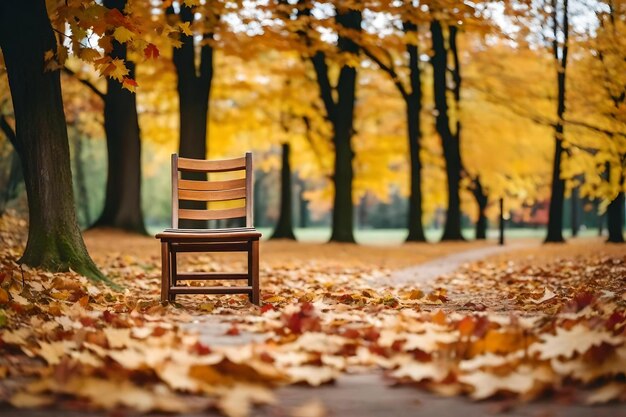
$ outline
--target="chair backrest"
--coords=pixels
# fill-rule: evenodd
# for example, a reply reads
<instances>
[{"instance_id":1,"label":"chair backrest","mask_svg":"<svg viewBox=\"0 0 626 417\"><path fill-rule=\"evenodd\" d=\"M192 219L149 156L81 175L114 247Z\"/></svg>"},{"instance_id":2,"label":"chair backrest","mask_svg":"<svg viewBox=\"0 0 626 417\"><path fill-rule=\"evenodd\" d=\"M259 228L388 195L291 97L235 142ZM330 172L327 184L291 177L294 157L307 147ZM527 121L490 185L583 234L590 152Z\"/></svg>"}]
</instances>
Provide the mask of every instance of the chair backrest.
<instances>
[{"instance_id":1,"label":"chair backrest","mask_svg":"<svg viewBox=\"0 0 626 417\"><path fill-rule=\"evenodd\" d=\"M252 152L247 152L244 157L224 160L200 160L180 157L176 154L172 154L171 160L172 168L172 228L178 228L179 219L202 220L215 220L246 217L246 227L253 227L253 181ZM245 205L236 208L216 209L179 209L179 200L210 202L219 202L241 200ZM210 173L236 172L237 171L244 171L246 177L242 178L214 181L210 180ZM187 172L206 173L208 180L192 180L179 178L179 172Z\"/></svg>"}]
</instances>

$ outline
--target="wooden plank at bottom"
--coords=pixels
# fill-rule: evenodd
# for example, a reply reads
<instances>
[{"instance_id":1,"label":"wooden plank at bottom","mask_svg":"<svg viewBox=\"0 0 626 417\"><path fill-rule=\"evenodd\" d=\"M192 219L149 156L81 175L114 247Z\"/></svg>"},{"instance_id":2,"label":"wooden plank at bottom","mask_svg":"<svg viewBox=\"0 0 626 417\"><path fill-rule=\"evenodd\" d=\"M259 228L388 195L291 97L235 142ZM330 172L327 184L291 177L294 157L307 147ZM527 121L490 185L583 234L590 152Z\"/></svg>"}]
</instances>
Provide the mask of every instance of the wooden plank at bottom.
<instances>
[{"instance_id":1,"label":"wooden plank at bottom","mask_svg":"<svg viewBox=\"0 0 626 417\"><path fill-rule=\"evenodd\" d=\"M176 287L171 287L169 292L172 294L249 294L252 290L251 286L224 287L226 286L214 287L196 287L174 286Z\"/></svg>"}]
</instances>

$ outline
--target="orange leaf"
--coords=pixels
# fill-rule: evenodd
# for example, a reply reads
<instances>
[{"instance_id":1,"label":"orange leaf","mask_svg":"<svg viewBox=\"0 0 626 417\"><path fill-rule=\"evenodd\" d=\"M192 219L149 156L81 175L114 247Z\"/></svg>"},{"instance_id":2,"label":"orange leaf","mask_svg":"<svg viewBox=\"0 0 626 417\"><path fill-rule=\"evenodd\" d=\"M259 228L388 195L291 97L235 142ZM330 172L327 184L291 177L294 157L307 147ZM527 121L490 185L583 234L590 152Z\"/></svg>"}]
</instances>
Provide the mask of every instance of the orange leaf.
<instances>
[{"instance_id":1,"label":"orange leaf","mask_svg":"<svg viewBox=\"0 0 626 417\"><path fill-rule=\"evenodd\" d=\"M442 310L438 310L436 313L431 316L431 318L432 322L437 324L444 325L446 324L447 319L446 315Z\"/></svg>"},{"instance_id":2,"label":"orange leaf","mask_svg":"<svg viewBox=\"0 0 626 417\"><path fill-rule=\"evenodd\" d=\"M472 334L474 330L475 326L474 320L470 317L464 317L458 324L458 329L462 336L466 337Z\"/></svg>"},{"instance_id":3,"label":"orange leaf","mask_svg":"<svg viewBox=\"0 0 626 417\"><path fill-rule=\"evenodd\" d=\"M137 83L134 79L125 77L122 82L122 87L129 90L130 91L135 92L135 90L138 85Z\"/></svg>"},{"instance_id":4,"label":"orange leaf","mask_svg":"<svg viewBox=\"0 0 626 417\"><path fill-rule=\"evenodd\" d=\"M0 288L0 304L4 304L8 303L9 299L9 296L7 291L2 288Z\"/></svg>"}]
</instances>

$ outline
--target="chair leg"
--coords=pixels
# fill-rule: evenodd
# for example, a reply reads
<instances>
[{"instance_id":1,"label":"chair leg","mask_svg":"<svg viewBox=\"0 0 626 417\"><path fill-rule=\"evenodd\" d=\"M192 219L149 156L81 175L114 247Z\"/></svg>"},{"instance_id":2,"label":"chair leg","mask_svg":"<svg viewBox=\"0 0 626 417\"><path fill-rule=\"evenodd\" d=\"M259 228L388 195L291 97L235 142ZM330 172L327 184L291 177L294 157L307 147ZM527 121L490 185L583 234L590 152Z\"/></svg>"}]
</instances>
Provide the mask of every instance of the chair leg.
<instances>
[{"instance_id":1,"label":"chair leg","mask_svg":"<svg viewBox=\"0 0 626 417\"><path fill-rule=\"evenodd\" d=\"M170 287L172 286L176 286L177 282L177 257L176 252L172 251L170 246L169 256L170 254L170 282L169 280ZM169 301L175 301L176 299L176 294L169 294Z\"/></svg>"},{"instance_id":2,"label":"chair leg","mask_svg":"<svg viewBox=\"0 0 626 417\"><path fill-rule=\"evenodd\" d=\"M260 305L260 296L259 273L259 240L253 240L249 243L248 258L248 285L252 287L252 291L249 296L250 302L256 305Z\"/></svg>"},{"instance_id":3,"label":"chair leg","mask_svg":"<svg viewBox=\"0 0 626 417\"><path fill-rule=\"evenodd\" d=\"M170 276L169 253L169 243L161 240L162 275L161 290L161 302L164 303L169 300Z\"/></svg>"}]
</instances>

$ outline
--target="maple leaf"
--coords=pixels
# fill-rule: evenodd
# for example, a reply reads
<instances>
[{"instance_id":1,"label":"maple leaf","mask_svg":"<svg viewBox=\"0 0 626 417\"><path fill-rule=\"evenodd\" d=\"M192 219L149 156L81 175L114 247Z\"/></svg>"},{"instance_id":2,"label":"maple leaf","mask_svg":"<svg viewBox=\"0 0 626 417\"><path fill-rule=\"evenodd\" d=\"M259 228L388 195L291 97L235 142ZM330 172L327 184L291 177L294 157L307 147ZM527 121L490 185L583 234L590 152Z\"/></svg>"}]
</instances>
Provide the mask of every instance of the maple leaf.
<instances>
[{"instance_id":1,"label":"maple leaf","mask_svg":"<svg viewBox=\"0 0 626 417\"><path fill-rule=\"evenodd\" d=\"M122 87L132 92L135 92L138 85L136 81L132 78L124 77L122 81Z\"/></svg>"},{"instance_id":2,"label":"maple leaf","mask_svg":"<svg viewBox=\"0 0 626 417\"><path fill-rule=\"evenodd\" d=\"M555 335L547 334L541 335L540 342L532 345L530 349L531 353L539 353L539 359L548 359L560 357L570 358L576 353L582 354L586 352L593 346L598 346L604 343L611 345L616 345L624 342L605 330L591 330L582 324L578 324L570 329L557 328Z\"/></svg>"},{"instance_id":3,"label":"maple leaf","mask_svg":"<svg viewBox=\"0 0 626 417\"><path fill-rule=\"evenodd\" d=\"M390 375L396 378L408 378L413 381L418 382L425 380L431 380L437 382L443 381L449 374L447 367L437 363L429 362L422 362L410 361L410 362L403 364Z\"/></svg>"},{"instance_id":4,"label":"maple leaf","mask_svg":"<svg viewBox=\"0 0 626 417\"><path fill-rule=\"evenodd\" d=\"M77 345L72 341L59 341L48 343L44 342L40 342L40 349L38 353L43 358L51 365L55 365L60 363L60 358L64 356L70 349L75 347Z\"/></svg>"},{"instance_id":5,"label":"maple leaf","mask_svg":"<svg viewBox=\"0 0 626 417\"><path fill-rule=\"evenodd\" d=\"M80 48L77 54L79 58L86 62L93 62L100 58L101 58L101 54L95 49L91 48Z\"/></svg>"},{"instance_id":6,"label":"maple leaf","mask_svg":"<svg viewBox=\"0 0 626 417\"><path fill-rule=\"evenodd\" d=\"M552 372L547 368L543 367L535 368L531 368L527 366L520 366L514 371L503 376L484 371L480 371L458 376L459 381L474 387L470 395L475 399L486 399L500 392L507 392L525 395L538 388L552 379Z\"/></svg>"},{"instance_id":7,"label":"maple leaf","mask_svg":"<svg viewBox=\"0 0 626 417\"><path fill-rule=\"evenodd\" d=\"M285 371L293 383L304 382L312 386L318 386L334 380L338 375L337 370L331 367L325 366L300 366L286 369Z\"/></svg>"},{"instance_id":8,"label":"maple leaf","mask_svg":"<svg viewBox=\"0 0 626 417\"><path fill-rule=\"evenodd\" d=\"M131 40L134 36L133 32L132 32L125 27L123 26L118 26L113 33L113 37L120 43L125 43Z\"/></svg>"},{"instance_id":9,"label":"maple leaf","mask_svg":"<svg viewBox=\"0 0 626 417\"><path fill-rule=\"evenodd\" d=\"M155 59L159 57L160 53L158 48L153 43L149 43L144 49L143 51L146 58L147 59Z\"/></svg>"},{"instance_id":10,"label":"maple leaf","mask_svg":"<svg viewBox=\"0 0 626 417\"><path fill-rule=\"evenodd\" d=\"M178 26L183 34L184 34L188 36L192 36L194 34L193 33L190 27L190 22L178 22Z\"/></svg>"}]
</instances>

